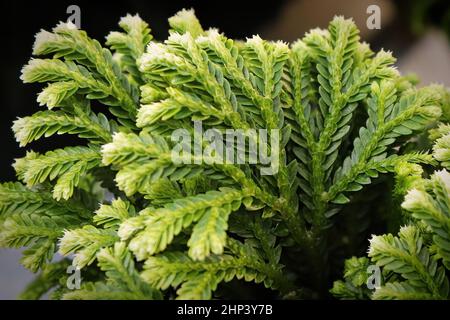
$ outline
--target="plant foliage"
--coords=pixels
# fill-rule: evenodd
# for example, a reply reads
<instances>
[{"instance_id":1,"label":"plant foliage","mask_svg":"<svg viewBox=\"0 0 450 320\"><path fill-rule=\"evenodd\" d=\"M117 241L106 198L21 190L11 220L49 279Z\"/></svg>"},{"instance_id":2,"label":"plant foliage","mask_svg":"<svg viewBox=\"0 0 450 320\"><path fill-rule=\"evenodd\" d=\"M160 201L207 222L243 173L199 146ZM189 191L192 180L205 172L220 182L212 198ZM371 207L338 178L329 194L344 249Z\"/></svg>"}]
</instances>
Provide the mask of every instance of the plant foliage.
<instances>
[{"instance_id":1,"label":"plant foliage","mask_svg":"<svg viewBox=\"0 0 450 320\"><path fill-rule=\"evenodd\" d=\"M431 153L420 147L416 137L440 119L445 101L445 88L434 86L417 89L409 79L401 76L394 67L395 59L388 51L373 52L360 38L355 22L336 16L325 30L315 29L293 44L267 41L256 36L237 42L214 29L204 30L191 10L182 10L169 20L171 34L163 43L153 40L148 26L138 15L121 18L119 25L123 31L108 34L105 47L70 23L60 23L51 31L37 33L31 61L21 70L23 82L46 84L36 101L48 109L16 120L12 128L21 147L56 134L78 135L81 144L40 153L29 151L13 164L19 181L0 184L0 245L10 247L26 247L22 262L29 270L42 272L21 297L36 298L55 286L54 299L192 299L227 298L229 290L248 292L257 297L259 288L247 285L250 281L271 290L272 298L322 298L328 295L330 281L335 279L343 259L362 252L358 248L370 231L366 225L354 231L355 221L375 221L386 224L386 217L378 215L373 205L389 206L391 176L396 176L398 193L420 178L420 165L450 167L450 129L445 123L434 131L436 142ZM446 275L450 262L449 180L447 171L439 171L418 190L410 190L403 205L411 220L422 222L403 227L397 235L373 236L368 257L346 262L345 282L336 283L332 293L340 297L409 298L448 298L448 281ZM250 141L263 148L279 145L271 151L277 170L267 176L260 163L214 162L214 154L202 157L192 151L189 162L174 161L172 134L180 127L195 135L194 120L201 121L205 130L270 130L267 141ZM69 263L52 262L55 252L73 258L72 263L85 275L79 290L71 290L65 286L68 275L61 272ZM363 287L369 260L382 268L386 283L372 294ZM211 146L212 140L195 141L192 149ZM370 199L364 190L376 190Z\"/></svg>"}]
</instances>

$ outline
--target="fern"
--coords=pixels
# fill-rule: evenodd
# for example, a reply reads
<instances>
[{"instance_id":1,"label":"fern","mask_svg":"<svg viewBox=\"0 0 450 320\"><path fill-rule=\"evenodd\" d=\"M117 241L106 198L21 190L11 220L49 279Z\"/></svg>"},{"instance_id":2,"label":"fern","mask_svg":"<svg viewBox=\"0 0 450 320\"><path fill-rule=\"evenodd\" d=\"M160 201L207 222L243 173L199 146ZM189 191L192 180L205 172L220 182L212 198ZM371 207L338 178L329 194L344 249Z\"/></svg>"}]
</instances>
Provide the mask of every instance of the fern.
<instances>
[{"instance_id":1,"label":"fern","mask_svg":"<svg viewBox=\"0 0 450 320\"><path fill-rule=\"evenodd\" d=\"M333 288L329 291L336 297L342 299L367 299L370 295L370 291L366 286L368 279L368 275L367 270L369 266L369 262L368 258L364 257L360 258L353 257L346 260L344 270L344 277L345 281L338 280L334 283Z\"/></svg>"},{"instance_id":2,"label":"fern","mask_svg":"<svg viewBox=\"0 0 450 320\"><path fill-rule=\"evenodd\" d=\"M406 284L416 289L408 294L411 294L415 291L422 294L427 293L429 298L446 298L448 294L448 281L445 277L444 268L436 268L436 262L431 259L426 247L422 246L420 236L414 227L405 227L400 230L398 239L388 235L384 236L374 237L371 241L371 245L369 255L374 262L388 270L394 270L407 280ZM393 286L387 289L380 288L374 294L374 298L386 296L385 289L394 291L395 281ZM397 287L401 290L402 284Z\"/></svg>"},{"instance_id":3,"label":"fern","mask_svg":"<svg viewBox=\"0 0 450 320\"><path fill-rule=\"evenodd\" d=\"M54 200L49 192L45 190L32 190L17 182L18 183L5 183L0 186L0 207L2 211L0 230L1 230L0 245L17 248L26 246L28 248L24 252L21 261L25 267L35 272L41 267L51 260L56 250L56 245L58 238L62 236L64 230L78 227L89 222L89 210L79 203Z\"/></svg>"},{"instance_id":4,"label":"fern","mask_svg":"<svg viewBox=\"0 0 450 320\"><path fill-rule=\"evenodd\" d=\"M42 268L42 270L38 276L30 283L27 286L23 292L19 295L19 299L24 300L36 300L40 298L51 289L56 287L59 285L61 278L63 278L66 273L67 267L70 265L68 259L65 259L59 262L49 264Z\"/></svg>"},{"instance_id":5,"label":"fern","mask_svg":"<svg viewBox=\"0 0 450 320\"><path fill-rule=\"evenodd\" d=\"M445 124L441 124L437 129L435 129L433 133L436 140L435 144L433 146L433 156L437 161L441 162L442 166L448 169L450 168L450 156L449 152L450 148L450 129L449 125Z\"/></svg>"},{"instance_id":6,"label":"fern","mask_svg":"<svg viewBox=\"0 0 450 320\"><path fill-rule=\"evenodd\" d=\"M433 231L433 240L437 254L442 260L447 270L450 266L450 248L448 244L450 240L450 202L449 198L450 188L450 174L446 171L438 171L431 178L428 192L413 189L409 191L402 206L411 213L414 218L422 221ZM419 203L421 200L424 202Z\"/></svg>"},{"instance_id":7,"label":"fern","mask_svg":"<svg viewBox=\"0 0 450 320\"><path fill-rule=\"evenodd\" d=\"M68 231L66 231L60 240L59 249L60 253L64 255L75 252L74 263L77 267L81 268L92 263L96 258L97 253L103 248L113 245L118 239L117 234L112 230L106 229L98 229L91 225L87 225L82 228Z\"/></svg>"},{"instance_id":8,"label":"fern","mask_svg":"<svg viewBox=\"0 0 450 320\"><path fill-rule=\"evenodd\" d=\"M384 279L385 283L371 294L365 287L365 282L356 283L356 288L349 289L349 281L336 281L331 292L335 295L342 298L363 298L351 292L353 291L364 290L368 296L374 299L449 299L449 281L445 271L449 269L449 223L450 175L446 170L435 172L429 180L424 180L414 188L410 189L406 195L402 207L407 210L413 219L410 225L402 227L396 237L391 234L372 237L368 254L370 261L383 268ZM367 261L366 267L360 269L367 281ZM348 264L352 260L347 260Z\"/></svg>"},{"instance_id":9,"label":"fern","mask_svg":"<svg viewBox=\"0 0 450 320\"><path fill-rule=\"evenodd\" d=\"M193 223L197 223L192 230L192 234L187 244L190 248L189 254L193 259L202 260L211 253L221 254L225 243L227 226L227 218L231 211L237 210L241 206L242 193L236 190L223 188L219 191L210 191L206 193L180 199L157 210L146 209L137 217L124 221L121 225L118 233L122 240L126 240L133 236L129 246L139 260L144 259L148 256L164 250L176 235Z\"/></svg>"},{"instance_id":10,"label":"fern","mask_svg":"<svg viewBox=\"0 0 450 320\"><path fill-rule=\"evenodd\" d=\"M448 91L435 85L418 89L394 68L395 59L388 51L373 52L361 41L354 21L335 16L327 30L315 29L293 44L267 41L256 35L244 41L235 41L214 29L204 30L192 10L182 10L169 20L169 38L162 42L154 41L148 25L137 15L127 15L118 22L121 29L106 36L106 48L70 23L59 23L51 32L43 30L37 34L33 50L35 57L21 70L23 82L45 84L36 101L47 109L16 120L12 128L21 147L56 134L78 135L79 145L38 153L30 150L13 164L20 182L0 184L0 245L10 247L26 247L22 263L33 271L43 270L21 297L38 298L52 288L57 299L193 299L228 298L222 289L238 284L256 296L261 285L273 291L273 298L327 298L329 281L336 278L334 267L352 252L348 239L354 238L347 227L342 234L340 217L353 210L360 211L357 220L390 224L372 212L373 200L364 199L360 190L376 190L392 202L413 186L420 187L422 172L439 165L448 167L448 124L432 130L430 138L436 142L431 153L420 147L416 137L445 116ZM448 283L444 273L449 264L447 174L439 171L418 191L410 191L404 204L408 220L423 221L401 229L398 237L391 235L372 237L369 258L351 259L346 264L345 281L338 281L331 293L343 298L448 298ZM233 155L221 162L212 140L198 132L200 122L204 131L220 136L242 129L245 142L267 152L272 164L253 162L254 152L238 146L225 146ZM62 271L69 263L51 263L54 252L71 257L84 276L80 290L68 290ZM364 285L369 260L382 268L386 283L373 294ZM190 149L181 155L175 152L180 146L173 135L181 128L195 139L182 145ZM393 174L397 184L391 193L387 188ZM256 130L266 130L267 138L255 137ZM419 193L422 200L418 204L410 198ZM360 227L358 238L363 238L367 229ZM244 282L255 282L256 289Z\"/></svg>"}]
</instances>

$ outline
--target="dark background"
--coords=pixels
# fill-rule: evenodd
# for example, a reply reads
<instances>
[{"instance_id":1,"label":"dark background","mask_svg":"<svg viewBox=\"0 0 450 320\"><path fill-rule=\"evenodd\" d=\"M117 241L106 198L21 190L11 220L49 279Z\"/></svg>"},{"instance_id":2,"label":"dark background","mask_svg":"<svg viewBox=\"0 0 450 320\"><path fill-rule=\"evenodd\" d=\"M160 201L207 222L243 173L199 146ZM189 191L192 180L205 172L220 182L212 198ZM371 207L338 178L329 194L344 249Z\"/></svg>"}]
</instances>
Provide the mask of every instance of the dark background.
<instances>
[{"instance_id":1,"label":"dark background","mask_svg":"<svg viewBox=\"0 0 450 320\"><path fill-rule=\"evenodd\" d=\"M0 127L1 146L0 169L0 181L14 180L14 172L11 166L13 159L24 155L26 149L19 149L10 128L13 120L18 117L29 115L40 109L35 99L41 85L22 84L19 78L21 68L30 59L34 35L42 28L49 30L59 21L67 19L66 8L73 3L81 7L81 28L87 31L90 36L103 42L105 37L110 31L118 29L117 22L127 13L139 13L142 18L149 23L154 37L160 40L166 39L168 26L167 19L182 8L194 8L198 17L205 28L216 27L231 38L244 38L257 33L266 38L290 41L302 36L304 32L316 26L325 27L334 14L343 14L354 18L362 32L362 37L368 39L375 50L384 46L394 51L395 56L401 55L414 40L418 33L429 23L441 26L443 20L450 21L449 6L450 0L383 1L379 0L368 1L358 0L333 1L305 0L280 0L267 2L259 1L175 1L171 0L159 1L90 1L56 1L1 1L1 51L3 56L1 60L1 85L0 106L1 110ZM364 32L366 15L365 8L370 4L379 4L382 9L382 31ZM38 151L44 151L60 146L76 143L76 138L63 136L35 142L26 147ZM420 9L427 8L425 18L420 16Z\"/></svg>"}]
</instances>

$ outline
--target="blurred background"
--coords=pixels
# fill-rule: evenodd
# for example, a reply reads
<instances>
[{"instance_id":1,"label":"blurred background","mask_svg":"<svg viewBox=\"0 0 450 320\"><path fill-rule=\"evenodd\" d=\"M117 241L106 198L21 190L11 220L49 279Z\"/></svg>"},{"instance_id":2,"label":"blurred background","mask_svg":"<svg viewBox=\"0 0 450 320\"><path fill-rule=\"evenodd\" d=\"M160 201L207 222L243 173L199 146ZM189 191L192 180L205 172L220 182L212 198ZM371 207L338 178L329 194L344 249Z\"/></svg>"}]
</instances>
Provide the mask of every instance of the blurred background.
<instances>
[{"instance_id":1,"label":"blurred background","mask_svg":"<svg viewBox=\"0 0 450 320\"><path fill-rule=\"evenodd\" d=\"M2 52L1 67L1 100L0 135L1 139L0 182L15 180L15 175L11 165L15 158L24 156L26 148L19 149L11 130L12 121L18 117L29 115L39 110L36 98L40 85L21 84L19 77L21 68L30 58L35 35L41 28L49 30L59 21L65 21L71 15L66 13L67 7L75 4L81 8L81 28L87 31L90 36L103 42L109 31L118 29L117 23L122 15L138 13L151 27L153 36L158 40L164 40L168 34L167 18L183 8L194 8L204 28L215 27L229 37L241 39L257 34L266 39L275 40L294 41L313 27L326 27L334 15L342 15L347 18L352 17L361 31L361 38L370 43L373 50L385 49L393 51L394 56L398 58L397 66L402 73L415 73L420 75L421 84L440 83L450 87L450 0L442 0L307 0L245 1L226 0L222 1L141 1L137 0L117 1L35 1L1 1L2 20L1 35ZM20 251L0 248L0 299L14 299L34 276L19 265ZM42 152L57 147L76 144L76 138L64 136L30 144L27 148ZM367 21L374 12L367 12L371 4L380 7L380 29L368 29Z\"/></svg>"}]
</instances>

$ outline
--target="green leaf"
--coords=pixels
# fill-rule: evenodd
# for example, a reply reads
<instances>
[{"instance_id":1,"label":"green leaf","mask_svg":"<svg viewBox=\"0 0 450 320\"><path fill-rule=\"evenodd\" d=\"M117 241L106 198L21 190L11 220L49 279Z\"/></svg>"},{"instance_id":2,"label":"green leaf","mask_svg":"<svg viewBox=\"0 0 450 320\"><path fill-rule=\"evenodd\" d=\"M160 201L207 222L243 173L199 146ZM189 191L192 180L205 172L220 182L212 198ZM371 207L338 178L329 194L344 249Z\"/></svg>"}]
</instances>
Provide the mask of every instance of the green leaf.
<instances>
[{"instance_id":1,"label":"green leaf","mask_svg":"<svg viewBox=\"0 0 450 320\"><path fill-rule=\"evenodd\" d=\"M51 260L56 250L56 243L59 237L63 234L64 230L75 228L86 223L89 216L89 210L73 202L57 201L52 198L51 194L43 190L32 190L27 188L19 183L5 183L0 185L0 246L5 247L19 248L24 246L28 247L23 253L21 263L27 268L35 272Z\"/></svg>"},{"instance_id":2,"label":"green leaf","mask_svg":"<svg viewBox=\"0 0 450 320\"><path fill-rule=\"evenodd\" d=\"M436 298L428 292L418 289L412 286L405 282L395 282L393 283L389 283L382 287L376 290L373 295L373 299L380 300L435 300Z\"/></svg>"},{"instance_id":3,"label":"green leaf","mask_svg":"<svg viewBox=\"0 0 450 320\"><path fill-rule=\"evenodd\" d=\"M423 244L423 240L416 227L410 226L400 228L399 237L395 237L390 234L379 236L373 236L370 242L369 257L379 266L387 270L397 273L403 277L407 286L415 287L418 291L423 292L434 299L442 299L447 297L448 293L448 280L445 276L445 272L443 268L437 266L437 262L430 255L428 250ZM398 287L399 290L406 287ZM395 286L390 289L396 289Z\"/></svg>"},{"instance_id":4,"label":"green leaf","mask_svg":"<svg viewBox=\"0 0 450 320\"><path fill-rule=\"evenodd\" d=\"M151 299L161 299L161 295L159 292L152 288L142 280L135 266L131 252L127 248L126 244L122 242L116 242L112 248L104 248L98 252L97 257L99 266L106 275L108 284L121 289L127 291L136 295L140 295L144 298Z\"/></svg>"},{"instance_id":5,"label":"green leaf","mask_svg":"<svg viewBox=\"0 0 450 320\"><path fill-rule=\"evenodd\" d=\"M433 232L433 240L436 246L438 256L443 259L443 262L448 270L450 267L450 174L445 170L435 172L430 181L430 188L428 191L416 189L410 190L405 197L405 201L401 204L403 208L411 212L412 216L428 225Z\"/></svg>"},{"instance_id":6,"label":"green leaf","mask_svg":"<svg viewBox=\"0 0 450 320\"><path fill-rule=\"evenodd\" d=\"M30 187L48 180L52 181L57 179L53 193L54 198L58 200L62 198L66 200L72 196L74 189L80 181L80 177L86 175L88 171L95 167L100 165L101 161L100 150L93 146L89 147L68 147L48 152L42 155L34 152L28 152L25 158L16 159L14 166L19 177L22 180Z\"/></svg>"},{"instance_id":7,"label":"green leaf","mask_svg":"<svg viewBox=\"0 0 450 320\"><path fill-rule=\"evenodd\" d=\"M187 10L183 9L175 15L169 19L169 23L171 27L175 32L184 33L189 32L194 38L203 34L203 30L197 18L196 17L193 9Z\"/></svg>"},{"instance_id":8,"label":"green leaf","mask_svg":"<svg viewBox=\"0 0 450 320\"><path fill-rule=\"evenodd\" d=\"M243 196L242 192L229 188L223 188L219 191L210 191L206 193L179 199L159 209L144 209L139 216L125 220L120 226L119 235L123 241L130 239L129 247L140 261L150 255L163 251L182 230L189 227L192 223L196 223L191 238L188 243L190 250L190 256L201 261L211 252L222 252L225 240L226 222L229 214L239 208Z\"/></svg>"},{"instance_id":9,"label":"green leaf","mask_svg":"<svg viewBox=\"0 0 450 320\"><path fill-rule=\"evenodd\" d=\"M102 225L106 228L118 227L123 221L136 215L135 207L128 202L123 200L119 198L112 201L113 202L109 205L103 203L95 213L93 220L97 225Z\"/></svg>"}]
</instances>

